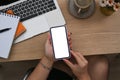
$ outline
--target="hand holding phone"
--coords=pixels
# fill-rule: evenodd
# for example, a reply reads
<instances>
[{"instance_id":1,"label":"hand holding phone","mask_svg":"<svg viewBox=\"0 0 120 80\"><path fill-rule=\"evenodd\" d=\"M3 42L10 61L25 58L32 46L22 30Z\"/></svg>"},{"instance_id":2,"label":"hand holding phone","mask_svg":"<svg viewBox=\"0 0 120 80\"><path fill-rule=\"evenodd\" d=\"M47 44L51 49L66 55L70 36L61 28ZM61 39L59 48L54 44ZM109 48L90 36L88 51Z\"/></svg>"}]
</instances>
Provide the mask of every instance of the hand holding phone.
<instances>
[{"instance_id":1,"label":"hand holding phone","mask_svg":"<svg viewBox=\"0 0 120 80\"><path fill-rule=\"evenodd\" d=\"M55 59L60 59L69 58L70 56L70 50L68 41L66 27L64 26L60 26L58 27L52 27L50 30L52 42L53 50Z\"/></svg>"}]
</instances>

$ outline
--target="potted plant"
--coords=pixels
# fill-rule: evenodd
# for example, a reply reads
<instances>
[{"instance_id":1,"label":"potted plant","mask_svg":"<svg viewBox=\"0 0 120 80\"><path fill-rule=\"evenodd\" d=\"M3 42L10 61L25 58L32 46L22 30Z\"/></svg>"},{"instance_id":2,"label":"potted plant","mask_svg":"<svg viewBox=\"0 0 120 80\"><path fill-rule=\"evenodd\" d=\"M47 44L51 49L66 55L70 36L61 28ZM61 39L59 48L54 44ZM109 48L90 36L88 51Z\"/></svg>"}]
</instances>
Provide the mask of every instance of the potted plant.
<instances>
[{"instance_id":1,"label":"potted plant","mask_svg":"<svg viewBox=\"0 0 120 80\"><path fill-rule=\"evenodd\" d=\"M120 0L100 0L99 5L100 3L100 9L103 14L107 16L109 16L115 12L118 11L119 7L120 9Z\"/></svg>"}]
</instances>

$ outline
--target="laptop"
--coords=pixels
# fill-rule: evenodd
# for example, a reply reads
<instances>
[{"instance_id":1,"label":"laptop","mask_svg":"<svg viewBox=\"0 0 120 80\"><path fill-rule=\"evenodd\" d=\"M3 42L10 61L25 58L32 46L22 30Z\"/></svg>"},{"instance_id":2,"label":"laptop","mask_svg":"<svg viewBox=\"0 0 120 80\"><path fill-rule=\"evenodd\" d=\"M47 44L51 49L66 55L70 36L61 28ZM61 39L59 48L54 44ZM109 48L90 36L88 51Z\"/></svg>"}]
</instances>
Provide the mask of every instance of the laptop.
<instances>
[{"instance_id":1,"label":"laptop","mask_svg":"<svg viewBox=\"0 0 120 80\"><path fill-rule=\"evenodd\" d=\"M50 27L56 26L65 25L66 23L61 11L57 2L57 0L2 0L7 2L5 2L5 3L1 1L0 2L2 3L0 7L0 11L2 12L6 12L8 10L13 10L14 14L21 17L21 20L24 26L26 27L27 31L22 35L15 40L15 43L17 43L27 39L32 38L32 37L45 32L49 31Z\"/></svg>"}]
</instances>

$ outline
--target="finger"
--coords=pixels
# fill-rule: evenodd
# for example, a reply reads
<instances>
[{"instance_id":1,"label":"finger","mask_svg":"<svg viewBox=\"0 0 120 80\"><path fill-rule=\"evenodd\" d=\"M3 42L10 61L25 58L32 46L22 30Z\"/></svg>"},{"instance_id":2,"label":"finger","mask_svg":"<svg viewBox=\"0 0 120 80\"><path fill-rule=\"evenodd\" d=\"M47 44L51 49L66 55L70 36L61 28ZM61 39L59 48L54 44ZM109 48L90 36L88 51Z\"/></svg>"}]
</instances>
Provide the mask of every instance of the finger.
<instances>
[{"instance_id":1,"label":"finger","mask_svg":"<svg viewBox=\"0 0 120 80\"><path fill-rule=\"evenodd\" d=\"M50 33L48 33L48 39L51 39Z\"/></svg>"},{"instance_id":2,"label":"finger","mask_svg":"<svg viewBox=\"0 0 120 80\"><path fill-rule=\"evenodd\" d=\"M77 62L79 61L79 57L75 52L71 50L70 53L71 51L71 53L74 57Z\"/></svg>"},{"instance_id":3,"label":"finger","mask_svg":"<svg viewBox=\"0 0 120 80\"><path fill-rule=\"evenodd\" d=\"M50 44L50 42L48 38L46 41L46 44Z\"/></svg>"},{"instance_id":4,"label":"finger","mask_svg":"<svg viewBox=\"0 0 120 80\"><path fill-rule=\"evenodd\" d=\"M72 41L70 36L69 35L68 37L68 41L70 49L72 50ZM70 31L69 34L70 35Z\"/></svg>"},{"instance_id":5,"label":"finger","mask_svg":"<svg viewBox=\"0 0 120 80\"><path fill-rule=\"evenodd\" d=\"M79 56L79 61L76 62L78 63L80 67L84 67L87 63L88 65L88 62L82 54L78 52L75 53Z\"/></svg>"},{"instance_id":6,"label":"finger","mask_svg":"<svg viewBox=\"0 0 120 80\"><path fill-rule=\"evenodd\" d=\"M74 65L68 60L66 59L62 60L72 69Z\"/></svg>"},{"instance_id":7,"label":"finger","mask_svg":"<svg viewBox=\"0 0 120 80\"><path fill-rule=\"evenodd\" d=\"M69 41L69 46L72 51L72 41Z\"/></svg>"},{"instance_id":8,"label":"finger","mask_svg":"<svg viewBox=\"0 0 120 80\"><path fill-rule=\"evenodd\" d=\"M84 56L80 53L76 52L83 62L86 62L87 61Z\"/></svg>"},{"instance_id":9,"label":"finger","mask_svg":"<svg viewBox=\"0 0 120 80\"><path fill-rule=\"evenodd\" d=\"M72 40L70 40L72 39L68 40L69 45L72 45Z\"/></svg>"},{"instance_id":10,"label":"finger","mask_svg":"<svg viewBox=\"0 0 120 80\"><path fill-rule=\"evenodd\" d=\"M51 44L51 36L49 32L48 35L49 44Z\"/></svg>"},{"instance_id":11,"label":"finger","mask_svg":"<svg viewBox=\"0 0 120 80\"><path fill-rule=\"evenodd\" d=\"M70 50L72 50L72 45L70 45Z\"/></svg>"},{"instance_id":12,"label":"finger","mask_svg":"<svg viewBox=\"0 0 120 80\"><path fill-rule=\"evenodd\" d=\"M68 36L72 35L69 33L71 32L66 33L68 34Z\"/></svg>"},{"instance_id":13,"label":"finger","mask_svg":"<svg viewBox=\"0 0 120 80\"><path fill-rule=\"evenodd\" d=\"M68 41L72 40L71 39L70 35L69 37L68 35Z\"/></svg>"},{"instance_id":14,"label":"finger","mask_svg":"<svg viewBox=\"0 0 120 80\"><path fill-rule=\"evenodd\" d=\"M84 64L83 60L81 59L82 58L77 55L79 54L71 50L71 52L78 64L81 66Z\"/></svg>"},{"instance_id":15,"label":"finger","mask_svg":"<svg viewBox=\"0 0 120 80\"><path fill-rule=\"evenodd\" d=\"M73 34L71 32L67 32L67 36L71 36Z\"/></svg>"},{"instance_id":16,"label":"finger","mask_svg":"<svg viewBox=\"0 0 120 80\"><path fill-rule=\"evenodd\" d=\"M71 39L68 43L69 43L70 46L72 43Z\"/></svg>"}]
</instances>

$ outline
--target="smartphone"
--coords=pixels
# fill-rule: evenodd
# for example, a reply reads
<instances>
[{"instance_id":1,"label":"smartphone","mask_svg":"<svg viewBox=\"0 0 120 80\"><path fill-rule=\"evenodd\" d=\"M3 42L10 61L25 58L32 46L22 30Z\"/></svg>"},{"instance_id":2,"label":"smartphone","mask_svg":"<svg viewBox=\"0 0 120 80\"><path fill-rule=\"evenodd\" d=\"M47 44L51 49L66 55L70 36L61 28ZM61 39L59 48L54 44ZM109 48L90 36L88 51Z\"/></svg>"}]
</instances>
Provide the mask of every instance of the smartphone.
<instances>
[{"instance_id":1,"label":"smartphone","mask_svg":"<svg viewBox=\"0 0 120 80\"><path fill-rule=\"evenodd\" d=\"M63 59L71 57L70 56L70 50L68 40L66 27L64 26L56 26L58 27L54 27L50 28L50 32L52 41L53 50L55 59Z\"/></svg>"}]
</instances>

